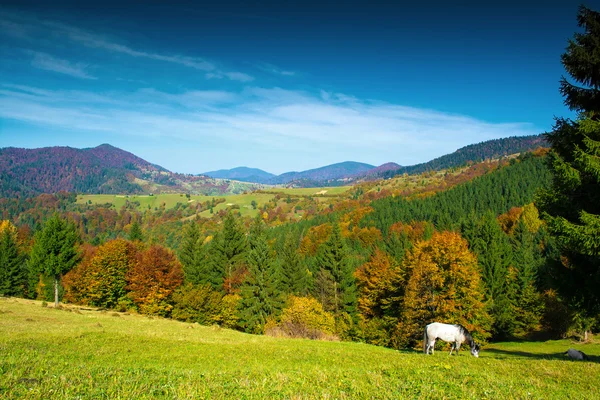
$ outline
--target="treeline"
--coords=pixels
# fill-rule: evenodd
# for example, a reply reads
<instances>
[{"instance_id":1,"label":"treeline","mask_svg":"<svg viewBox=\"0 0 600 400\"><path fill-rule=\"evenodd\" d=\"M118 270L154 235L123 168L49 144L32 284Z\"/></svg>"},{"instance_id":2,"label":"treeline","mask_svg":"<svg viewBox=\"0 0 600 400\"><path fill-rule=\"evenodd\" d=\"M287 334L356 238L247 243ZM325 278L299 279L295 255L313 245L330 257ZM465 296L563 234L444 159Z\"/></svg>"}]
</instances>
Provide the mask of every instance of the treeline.
<instances>
[{"instance_id":1,"label":"treeline","mask_svg":"<svg viewBox=\"0 0 600 400\"><path fill-rule=\"evenodd\" d=\"M432 160L428 162L404 167L395 170L385 171L380 175L384 178L388 178L406 173L411 174L417 174L429 171L435 171L457 167L465 165L469 163L476 163L482 161L531 151L539 147L549 147L549 146L543 135L531 135L527 136L518 136L491 140L466 146L454 152Z\"/></svg>"},{"instance_id":2,"label":"treeline","mask_svg":"<svg viewBox=\"0 0 600 400\"><path fill-rule=\"evenodd\" d=\"M549 177L543 157L523 156L496 171L432 196L410 200L399 198L385 198L366 203L358 201L345 202L309 220L267 228L263 212L249 223L229 212L219 226L206 227L200 220L190 220L180 232L181 241L177 255L159 244L138 240L145 235L135 220L129 230L131 240L116 239L97 246L85 245L81 261L65 275L57 290L66 300L83 304L167 316L186 321L220 325L256 333L312 337L336 337L398 348L415 345L425 322L434 320L462 323L481 340L521 337L542 332L563 333L569 327L555 322L570 320L566 310L552 289L552 283L545 272L553 256L553 243L532 202L535 190L548 184ZM36 267L21 246L19 263L29 281L15 285L17 272L3 272L18 290L3 293L52 300L54 277ZM11 232L12 242L19 242L14 227L2 232ZM36 235L33 247L41 240Z\"/></svg>"}]
</instances>

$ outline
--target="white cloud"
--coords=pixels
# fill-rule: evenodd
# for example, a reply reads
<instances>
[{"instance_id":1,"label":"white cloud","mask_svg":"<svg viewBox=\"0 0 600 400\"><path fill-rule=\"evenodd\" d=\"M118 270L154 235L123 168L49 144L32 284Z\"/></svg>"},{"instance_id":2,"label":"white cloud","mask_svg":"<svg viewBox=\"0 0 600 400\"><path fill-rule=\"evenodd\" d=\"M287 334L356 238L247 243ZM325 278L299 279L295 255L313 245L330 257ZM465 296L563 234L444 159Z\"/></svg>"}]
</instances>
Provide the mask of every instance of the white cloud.
<instances>
[{"instance_id":1,"label":"white cloud","mask_svg":"<svg viewBox=\"0 0 600 400\"><path fill-rule=\"evenodd\" d=\"M261 63L256 65L257 68L265 72L266 72L277 75L286 76L296 76L296 72L287 70L284 70L272 64L268 63Z\"/></svg>"},{"instance_id":2,"label":"white cloud","mask_svg":"<svg viewBox=\"0 0 600 400\"><path fill-rule=\"evenodd\" d=\"M385 103L362 101L353 97L334 94L325 95L280 89L248 88L240 92L204 91L187 91L179 93L167 93L152 89L145 89L131 93L114 92L102 94L78 91L52 91L32 87L4 84L0 89L0 117L44 126L48 125L90 132L108 132L120 135L154 138L204 149L207 142L213 143L213 147L207 150L220 161L229 160L229 168L237 165L236 160L254 158L256 164L263 163L262 167L273 171L279 168L300 170L346 160L362 161L377 164L392 161L407 165L423 162L451 152L466 145L490 139L539 133L535 127L526 123L491 123L464 116ZM277 167L263 164L271 160L280 159L288 165ZM195 171L209 170L215 165L205 165ZM152 160L162 165L170 164L161 160Z\"/></svg>"},{"instance_id":3,"label":"white cloud","mask_svg":"<svg viewBox=\"0 0 600 400\"><path fill-rule=\"evenodd\" d=\"M26 50L25 52L32 57L31 65L39 69L55 72L83 79L98 79L86 72L87 65L82 63L72 63L67 60L57 58L46 53L36 51Z\"/></svg>"}]
</instances>

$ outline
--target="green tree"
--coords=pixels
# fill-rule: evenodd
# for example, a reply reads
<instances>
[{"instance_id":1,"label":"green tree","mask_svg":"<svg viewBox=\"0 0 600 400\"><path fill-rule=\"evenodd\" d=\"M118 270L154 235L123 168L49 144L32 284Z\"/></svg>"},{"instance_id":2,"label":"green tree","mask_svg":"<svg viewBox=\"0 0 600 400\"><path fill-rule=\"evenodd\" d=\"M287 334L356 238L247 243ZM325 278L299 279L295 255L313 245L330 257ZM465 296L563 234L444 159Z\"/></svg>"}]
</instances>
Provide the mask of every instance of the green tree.
<instances>
[{"instance_id":1,"label":"green tree","mask_svg":"<svg viewBox=\"0 0 600 400\"><path fill-rule=\"evenodd\" d=\"M471 249L476 253L485 289L485 296L493 322L492 330L495 337L509 337L513 335L516 324L513 311L515 299L510 294L507 278L512 261L512 250L508 237L502 230L492 211L486 213L474 226L474 232L470 232L465 236L470 237Z\"/></svg>"},{"instance_id":2,"label":"green tree","mask_svg":"<svg viewBox=\"0 0 600 400\"><path fill-rule=\"evenodd\" d=\"M26 283L27 279L25 257L19 246L18 241L16 228L8 221L0 221L0 295L7 296L24 296Z\"/></svg>"},{"instance_id":3,"label":"green tree","mask_svg":"<svg viewBox=\"0 0 600 400\"><path fill-rule=\"evenodd\" d=\"M46 275L54 280L54 296L55 306L58 306L59 300L59 286L62 275L71 270L79 261L81 257L78 248L80 240L74 225L61 218L56 214L45 223L42 230L36 233L29 263L30 270L34 276L38 277L40 273Z\"/></svg>"},{"instance_id":4,"label":"green tree","mask_svg":"<svg viewBox=\"0 0 600 400\"><path fill-rule=\"evenodd\" d=\"M283 282L286 287L286 291L297 296L307 296L311 287L311 278L307 267L301 258L298 252L298 243L291 231L285 237L281 254L280 261L284 278Z\"/></svg>"},{"instance_id":5,"label":"green tree","mask_svg":"<svg viewBox=\"0 0 600 400\"><path fill-rule=\"evenodd\" d=\"M217 234L211 244L211 251L208 260L209 265L208 268L209 274L213 277L213 281L222 282L222 286L220 289L228 293L234 293L234 279L240 268L243 268L248 251L248 245L245 234L232 213L230 213L224 218L222 231Z\"/></svg>"},{"instance_id":6,"label":"green tree","mask_svg":"<svg viewBox=\"0 0 600 400\"><path fill-rule=\"evenodd\" d=\"M139 223L136 218L131 225L129 236L129 240L133 242L136 241L143 241L143 235L141 227Z\"/></svg>"},{"instance_id":7,"label":"green tree","mask_svg":"<svg viewBox=\"0 0 600 400\"><path fill-rule=\"evenodd\" d=\"M553 177L552 187L539 196L537 204L547 222L550 233L556 238L561 254L561 262L555 271L559 292L582 313L590 317L597 316L600 312L600 226L600 13L581 6L577 15L578 25L583 29L583 33L576 33L562 56L562 64L572 80L562 77L560 84L560 91L570 109L578 113L577 120L557 118L552 131L545 135L552 148L549 159Z\"/></svg>"},{"instance_id":8,"label":"green tree","mask_svg":"<svg viewBox=\"0 0 600 400\"><path fill-rule=\"evenodd\" d=\"M333 229L327 241L322 245L316 258L317 274L315 282L315 287L317 299L322 303L325 310L338 314L344 312L351 316L356 315L357 308L357 293L355 280L348 260L346 247L343 241L340 228L338 224L334 224Z\"/></svg>"},{"instance_id":9,"label":"green tree","mask_svg":"<svg viewBox=\"0 0 600 400\"><path fill-rule=\"evenodd\" d=\"M194 284L201 284L210 283L206 273L206 264L204 257L204 246L200 236L200 232L196 223L190 222L184 229L183 236L179 251L179 261L180 259L184 271L185 281Z\"/></svg>"},{"instance_id":10,"label":"green tree","mask_svg":"<svg viewBox=\"0 0 600 400\"><path fill-rule=\"evenodd\" d=\"M248 256L248 273L246 281L242 284L241 293L242 298L239 305L240 315L240 324L248 333L262 333L268 317L277 313L282 307L281 295L277 289L277 283L275 275L274 260L264 235L262 234L252 238L251 243L252 248Z\"/></svg>"}]
</instances>

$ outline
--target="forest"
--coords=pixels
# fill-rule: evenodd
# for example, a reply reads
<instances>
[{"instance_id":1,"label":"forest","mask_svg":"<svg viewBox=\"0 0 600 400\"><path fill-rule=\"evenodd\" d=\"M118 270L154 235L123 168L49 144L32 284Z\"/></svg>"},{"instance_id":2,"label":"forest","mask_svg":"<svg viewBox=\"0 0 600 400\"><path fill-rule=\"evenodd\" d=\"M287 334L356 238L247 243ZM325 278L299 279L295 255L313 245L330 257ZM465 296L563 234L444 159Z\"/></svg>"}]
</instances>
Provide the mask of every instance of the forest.
<instances>
[{"instance_id":1,"label":"forest","mask_svg":"<svg viewBox=\"0 0 600 400\"><path fill-rule=\"evenodd\" d=\"M249 333L291 337L357 341L394 348L418 347L424 325L434 320L464 325L479 342L572 336L584 338L598 327L600 311L600 234L600 126L599 77L593 74L599 67L600 14L582 7L578 17L585 34L576 34L563 57L564 66L578 86L563 78L560 88L567 105L579 115L576 120L557 118L553 130L544 136L551 148L466 166L463 170L448 169L437 176L429 170L406 176L401 186L391 187L385 181L355 185L346 197L279 196L257 207L255 216L243 216L235 206L201 218L196 213L214 208L223 199L190 205L184 201L173 208L140 209L129 201L119 210L107 206L76 203L77 192L2 199L2 221L0 225L0 294L76 304L163 317L241 330Z\"/></svg>"}]
</instances>

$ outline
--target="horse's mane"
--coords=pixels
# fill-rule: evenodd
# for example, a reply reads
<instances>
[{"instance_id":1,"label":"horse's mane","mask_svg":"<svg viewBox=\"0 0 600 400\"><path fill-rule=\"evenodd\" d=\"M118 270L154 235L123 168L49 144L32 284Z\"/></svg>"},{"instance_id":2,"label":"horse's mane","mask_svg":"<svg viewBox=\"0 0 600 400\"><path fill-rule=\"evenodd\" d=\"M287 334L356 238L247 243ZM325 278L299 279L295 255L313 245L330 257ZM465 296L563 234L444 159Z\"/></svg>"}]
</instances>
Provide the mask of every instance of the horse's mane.
<instances>
[{"instance_id":1,"label":"horse's mane","mask_svg":"<svg viewBox=\"0 0 600 400\"><path fill-rule=\"evenodd\" d=\"M461 334L464 336L466 340L472 348L474 345L474 340L472 336L468 330L463 326L459 324L455 325L459 328Z\"/></svg>"}]
</instances>

